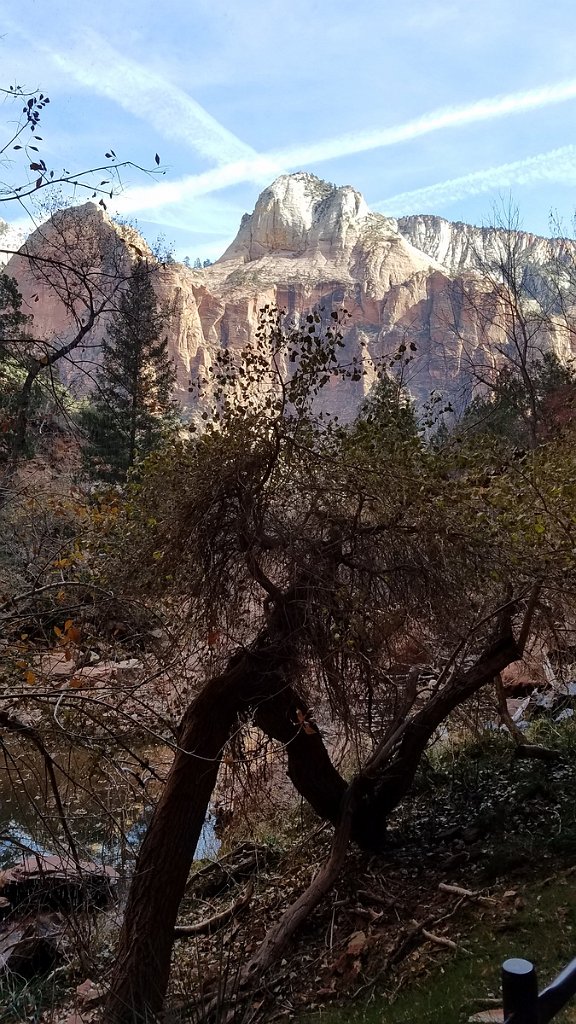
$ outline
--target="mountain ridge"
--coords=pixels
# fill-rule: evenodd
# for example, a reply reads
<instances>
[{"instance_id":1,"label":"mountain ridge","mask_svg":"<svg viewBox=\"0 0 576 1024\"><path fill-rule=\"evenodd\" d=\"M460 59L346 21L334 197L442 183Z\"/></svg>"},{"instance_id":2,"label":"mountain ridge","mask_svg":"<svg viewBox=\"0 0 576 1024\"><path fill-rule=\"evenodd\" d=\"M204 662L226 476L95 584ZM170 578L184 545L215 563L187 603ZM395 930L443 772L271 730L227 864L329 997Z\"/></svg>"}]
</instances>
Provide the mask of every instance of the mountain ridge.
<instances>
[{"instance_id":1,"label":"mountain ridge","mask_svg":"<svg viewBox=\"0 0 576 1024\"><path fill-rule=\"evenodd\" d=\"M397 219L371 212L360 193L350 185L336 186L305 172L280 176L260 194L252 213L243 216L236 238L218 260L207 268L192 270L174 262L158 266L154 279L159 299L172 311L168 343L178 371L177 398L193 412L189 381L199 372L205 372L221 345L240 350L256 333L259 309L268 304L301 315L314 308L347 308L351 317L345 336L345 355L359 358L366 374L357 385L327 388L326 405L345 419L352 417L375 380L373 365L408 341L417 347L410 371L410 386L417 400L424 401L433 390L442 390L455 404L467 402L474 384L474 365L495 366L504 337L494 317L489 323L482 311L487 288L477 265L499 251L503 233L424 215ZM148 245L132 230L117 226L99 206L87 204L59 214L24 243L31 254L48 250L56 242L74 251L74 238L65 239L69 220L72 234L84 223L96 263L115 247L119 264L124 266L140 252L149 255ZM7 270L15 275L42 337L64 338L74 327L73 319L44 281L38 298L38 284L23 254L10 260ZM574 243L521 233L514 234L514 244L538 281L551 257ZM76 368L90 352L92 360L106 329L106 314L92 331L84 348L73 357ZM549 341L565 359L571 350L566 338L554 335Z\"/></svg>"}]
</instances>

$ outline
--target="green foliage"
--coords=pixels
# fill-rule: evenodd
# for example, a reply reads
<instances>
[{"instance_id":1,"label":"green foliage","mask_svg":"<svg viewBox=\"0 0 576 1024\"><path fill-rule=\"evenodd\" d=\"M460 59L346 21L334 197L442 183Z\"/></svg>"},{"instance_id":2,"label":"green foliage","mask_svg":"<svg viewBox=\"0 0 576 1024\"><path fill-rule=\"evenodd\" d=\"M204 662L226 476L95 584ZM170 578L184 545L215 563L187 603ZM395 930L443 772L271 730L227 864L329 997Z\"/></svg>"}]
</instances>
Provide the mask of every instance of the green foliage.
<instances>
[{"instance_id":1,"label":"green foliage","mask_svg":"<svg viewBox=\"0 0 576 1024\"><path fill-rule=\"evenodd\" d=\"M0 360L6 357L11 350L10 344L30 321L31 317L24 315L21 310L22 298L18 290L17 281L5 274L0 274Z\"/></svg>"},{"instance_id":2,"label":"green foliage","mask_svg":"<svg viewBox=\"0 0 576 1024\"><path fill-rule=\"evenodd\" d=\"M357 423L358 429L370 429L380 436L382 442L389 445L395 442L416 439L418 435L418 422L414 403L403 381L384 373L372 389L365 401L360 412Z\"/></svg>"},{"instance_id":3,"label":"green foliage","mask_svg":"<svg viewBox=\"0 0 576 1024\"><path fill-rule=\"evenodd\" d=\"M17 282L6 275L0 275L0 456L5 458L13 449L17 419L19 413L21 396L31 358L32 341L26 334L33 317L21 313L22 298L18 291ZM71 396L59 383L57 369L53 368L50 381L39 376L32 385L28 410L31 430L27 433L25 453L30 455L34 450L40 428L48 423L57 424L62 417L70 414L73 404Z\"/></svg>"},{"instance_id":4,"label":"green foliage","mask_svg":"<svg viewBox=\"0 0 576 1024\"><path fill-rule=\"evenodd\" d=\"M513 445L530 445L533 429L533 409L537 416L536 436L543 440L558 429L559 423L555 415L555 395L562 399L569 389L576 389L576 373L572 364L563 364L553 352L546 352L541 358L532 360L529 365L529 388L521 375L510 365L503 365L490 391L474 398L467 410L459 426L461 432L482 436L491 436L503 439Z\"/></svg>"},{"instance_id":5,"label":"green foliage","mask_svg":"<svg viewBox=\"0 0 576 1024\"><path fill-rule=\"evenodd\" d=\"M407 643L419 645L424 659L434 660L484 637L506 592L525 596L536 579L545 579L553 604L574 582L573 531L576 465L571 443L543 447L518 462L500 442L475 438L438 449L424 443L401 407L397 443L384 443L395 420L388 400L393 392L387 381L380 390L379 415L347 430L314 409L320 392L358 374L357 364L342 360L339 323L313 318L288 329L270 309L263 314L259 343L243 351L223 350L211 373L198 384L206 403L204 432L148 459L115 526L107 571L133 593L164 593L186 607L187 629L201 644L207 636L228 637L232 626L235 642L249 644L256 628L265 628L267 609L291 586L300 585L307 611L296 641L307 685L329 694L333 709L344 708L348 721L367 693L389 692L389 670Z\"/></svg>"},{"instance_id":6,"label":"green foliage","mask_svg":"<svg viewBox=\"0 0 576 1024\"><path fill-rule=\"evenodd\" d=\"M138 260L120 302L117 315L102 346L102 364L97 376L97 393L82 407L80 421L89 439L85 449L85 458L90 471L96 476L109 481L124 481L130 469L158 446L177 427L178 410L172 396L175 379L175 369L168 355L167 339L163 334L167 315L158 305L152 284L150 267L142 260Z\"/></svg>"}]
</instances>

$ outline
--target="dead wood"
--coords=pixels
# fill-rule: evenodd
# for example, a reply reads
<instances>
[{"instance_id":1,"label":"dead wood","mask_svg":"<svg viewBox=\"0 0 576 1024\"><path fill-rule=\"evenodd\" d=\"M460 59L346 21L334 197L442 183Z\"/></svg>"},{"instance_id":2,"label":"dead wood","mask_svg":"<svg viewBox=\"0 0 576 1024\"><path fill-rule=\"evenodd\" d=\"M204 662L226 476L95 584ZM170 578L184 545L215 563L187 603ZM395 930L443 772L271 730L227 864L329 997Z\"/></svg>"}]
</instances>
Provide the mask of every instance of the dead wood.
<instances>
[{"instance_id":1,"label":"dead wood","mask_svg":"<svg viewBox=\"0 0 576 1024\"><path fill-rule=\"evenodd\" d=\"M388 908L394 906L397 902L395 898L384 894L374 893L364 890L358 890L356 894L358 899L378 905L384 906Z\"/></svg>"},{"instance_id":2,"label":"dead wood","mask_svg":"<svg viewBox=\"0 0 576 1024\"><path fill-rule=\"evenodd\" d=\"M189 925L176 925L174 929L174 936L178 938L184 938L206 934L210 934L222 927L248 906L254 893L254 885L251 881L246 887L242 895L229 907L199 922Z\"/></svg>"},{"instance_id":3,"label":"dead wood","mask_svg":"<svg viewBox=\"0 0 576 1024\"><path fill-rule=\"evenodd\" d=\"M535 744L522 743L517 746L514 752L515 758L534 759L548 761L558 760L560 756L560 751L550 748Z\"/></svg>"},{"instance_id":4,"label":"dead wood","mask_svg":"<svg viewBox=\"0 0 576 1024\"><path fill-rule=\"evenodd\" d=\"M491 905L498 903L494 898L486 896L481 892L467 889L457 885L441 882L438 886L438 890L464 898L475 899L480 902Z\"/></svg>"},{"instance_id":5,"label":"dead wood","mask_svg":"<svg viewBox=\"0 0 576 1024\"><path fill-rule=\"evenodd\" d=\"M452 940L446 937L437 935L422 927L422 936L429 941L441 946L454 950L458 949L457 944Z\"/></svg>"},{"instance_id":6,"label":"dead wood","mask_svg":"<svg viewBox=\"0 0 576 1024\"><path fill-rule=\"evenodd\" d=\"M350 839L357 791L356 779L348 788L343 803L341 818L334 833L330 855L308 887L284 913L278 922L267 933L256 955L249 963L243 976L245 981L264 972L276 961L295 932L312 911L319 903L337 879L344 862Z\"/></svg>"}]
</instances>

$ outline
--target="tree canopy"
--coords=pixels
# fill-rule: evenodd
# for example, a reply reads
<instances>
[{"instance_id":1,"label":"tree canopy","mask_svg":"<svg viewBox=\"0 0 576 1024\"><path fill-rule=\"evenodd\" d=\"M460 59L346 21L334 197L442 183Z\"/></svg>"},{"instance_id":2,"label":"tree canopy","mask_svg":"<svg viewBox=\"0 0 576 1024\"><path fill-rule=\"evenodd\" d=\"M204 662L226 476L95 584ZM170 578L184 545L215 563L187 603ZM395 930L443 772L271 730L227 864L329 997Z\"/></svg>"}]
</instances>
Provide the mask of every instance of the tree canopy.
<instances>
[{"instance_id":1,"label":"tree canopy","mask_svg":"<svg viewBox=\"0 0 576 1024\"><path fill-rule=\"evenodd\" d=\"M240 720L247 720L283 745L290 779L319 814L340 826L345 793L352 802L348 819L351 835L364 847L377 850L385 840L387 816L408 791L426 746L443 720L521 655L530 636L562 621L574 598L573 503L576 476L572 446L560 443L535 449L528 464L515 459L506 444L456 440L438 449L407 427L402 401L395 416L385 401L385 426L370 414L352 429L318 411L317 397L325 387L359 374L357 364L342 362L340 323L314 315L295 325L272 308L263 312L257 341L242 352L224 349L198 387L208 404L204 432L148 459L115 528L118 532L109 567L116 581L143 595L151 591L180 606L195 651L204 651L212 669L182 720L174 766L142 849L121 937L121 962L113 981L109 1006L110 1020L125 1020L127 1002L142 1012L157 1010L167 975L173 923L193 850L227 741ZM334 766L320 734L322 723L354 738L352 790ZM151 882L170 873L170 891ZM171 821L170 851L160 824ZM269 946L251 966L265 967ZM156 982L148 981L152 961Z\"/></svg>"}]
</instances>

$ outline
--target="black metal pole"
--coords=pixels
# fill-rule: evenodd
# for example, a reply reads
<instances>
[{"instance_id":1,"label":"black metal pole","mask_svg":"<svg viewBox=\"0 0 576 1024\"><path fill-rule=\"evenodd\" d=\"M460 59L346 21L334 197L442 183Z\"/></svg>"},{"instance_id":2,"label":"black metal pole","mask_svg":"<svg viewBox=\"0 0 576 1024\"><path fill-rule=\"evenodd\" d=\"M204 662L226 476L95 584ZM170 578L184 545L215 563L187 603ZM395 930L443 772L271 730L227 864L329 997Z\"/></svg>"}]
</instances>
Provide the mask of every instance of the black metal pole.
<instances>
[{"instance_id":1,"label":"black metal pole","mask_svg":"<svg viewBox=\"0 0 576 1024\"><path fill-rule=\"evenodd\" d=\"M505 1024L538 1024L538 992L536 972L534 965L530 961L519 958L512 958L505 961L502 966L502 988L504 1015Z\"/></svg>"},{"instance_id":2,"label":"black metal pole","mask_svg":"<svg viewBox=\"0 0 576 1024\"><path fill-rule=\"evenodd\" d=\"M545 990L540 994L538 1002L540 1017L540 1024L547 1024L567 1003L570 999L576 995L576 960L575 958Z\"/></svg>"}]
</instances>

